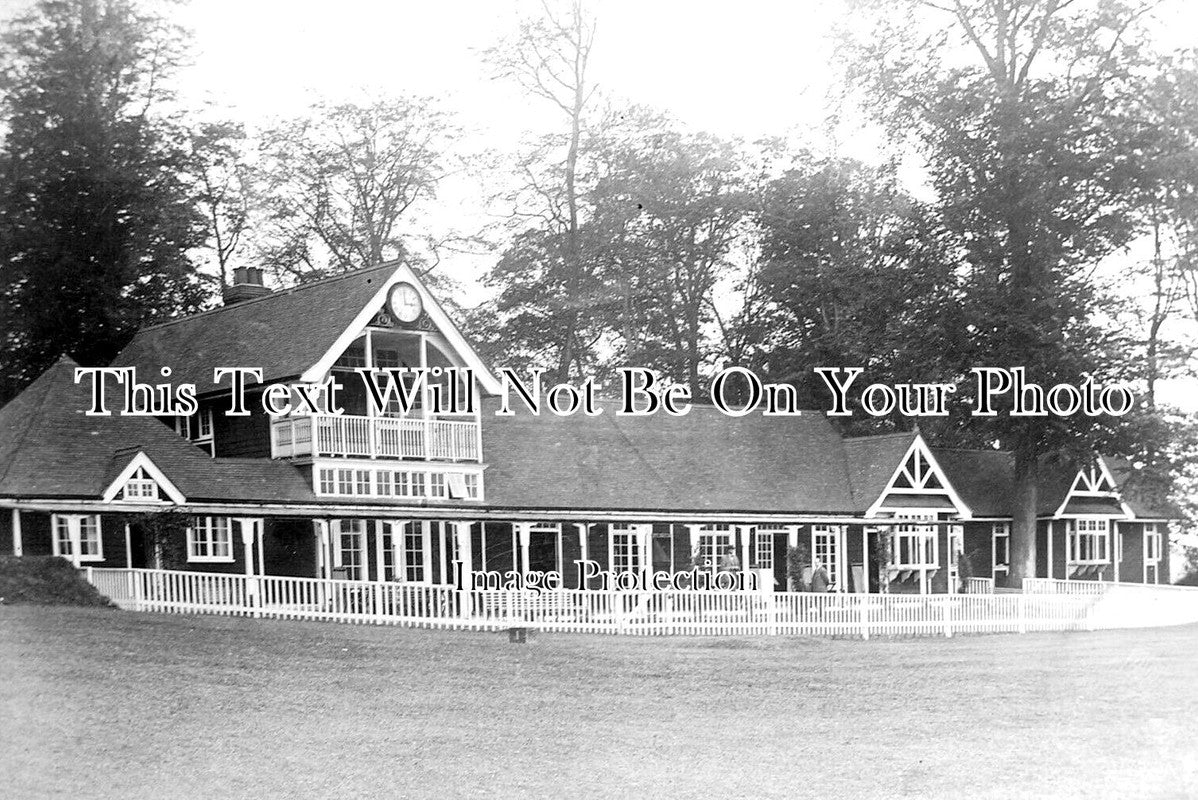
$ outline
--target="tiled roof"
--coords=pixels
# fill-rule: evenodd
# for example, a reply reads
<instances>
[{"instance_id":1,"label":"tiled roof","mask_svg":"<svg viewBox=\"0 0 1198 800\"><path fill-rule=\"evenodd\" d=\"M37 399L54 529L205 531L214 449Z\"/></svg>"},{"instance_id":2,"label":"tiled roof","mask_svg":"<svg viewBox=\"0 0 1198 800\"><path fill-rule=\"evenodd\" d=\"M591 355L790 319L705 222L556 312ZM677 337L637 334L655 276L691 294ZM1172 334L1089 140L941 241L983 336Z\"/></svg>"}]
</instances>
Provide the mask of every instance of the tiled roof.
<instances>
[{"instance_id":1,"label":"tiled roof","mask_svg":"<svg viewBox=\"0 0 1198 800\"><path fill-rule=\"evenodd\" d=\"M112 363L112 367L137 367L140 380L149 383L160 382L159 368L171 367L171 383L195 383L200 394L228 387L227 381L219 386L212 382L214 367L262 367L264 382L296 377L319 361L399 265L389 263L277 292L261 297L142 329Z\"/></svg>"},{"instance_id":2,"label":"tiled roof","mask_svg":"<svg viewBox=\"0 0 1198 800\"><path fill-rule=\"evenodd\" d=\"M585 508L602 509L850 513L858 509L849 492L840 437L823 413L812 412L798 417L727 416L712 407L696 406L686 416L674 417L661 413L645 417L617 416L615 403L599 402L603 413L596 417L517 414L509 417L494 417L495 401L485 401L482 411L484 449L489 466L485 475L487 506L520 508Z\"/></svg>"},{"instance_id":3,"label":"tiled roof","mask_svg":"<svg viewBox=\"0 0 1198 800\"><path fill-rule=\"evenodd\" d=\"M955 491L976 517L1002 517L1011 515L1013 495L1013 456L1007 451L939 448L931 448L933 454Z\"/></svg>"},{"instance_id":4,"label":"tiled roof","mask_svg":"<svg viewBox=\"0 0 1198 800\"><path fill-rule=\"evenodd\" d=\"M890 434L852 438L844 440L844 447L853 498L857 507L863 511L869 508L881 495L917 435L914 431Z\"/></svg>"},{"instance_id":5,"label":"tiled roof","mask_svg":"<svg viewBox=\"0 0 1198 800\"><path fill-rule=\"evenodd\" d=\"M312 493L296 469L287 463L262 459L213 459L154 418L113 415L105 417L87 416L84 412L89 406L89 387L74 384L75 362L64 356L18 397L0 410L0 496L84 498L96 498L139 451L144 451L189 500L278 501L311 499Z\"/></svg>"}]
</instances>

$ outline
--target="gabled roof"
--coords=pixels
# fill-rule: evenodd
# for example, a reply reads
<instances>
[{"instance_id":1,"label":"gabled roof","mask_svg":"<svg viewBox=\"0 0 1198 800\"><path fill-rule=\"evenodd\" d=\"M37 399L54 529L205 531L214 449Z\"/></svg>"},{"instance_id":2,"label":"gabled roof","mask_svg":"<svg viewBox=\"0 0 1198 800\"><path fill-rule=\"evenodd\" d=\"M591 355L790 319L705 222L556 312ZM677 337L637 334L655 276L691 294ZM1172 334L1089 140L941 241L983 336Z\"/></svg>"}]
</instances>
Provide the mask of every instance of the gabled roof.
<instances>
[{"instance_id":1,"label":"gabled roof","mask_svg":"<svg viewBox=\"0 0 1198 800\"><path fill-rule=\"evenodd\" d=\"M615 402L598 402L603 411L598 417L520 413L507 417L494 417L497 401L487 400L482 407L483 441L489 466L485 474L486 506L525 508L730 511L847 514L859 509L849 491L840 436L823 413L810 412L797 417L727 416L712 407L694 406L685 417L657 414L645 417L617 416Z\"/></svg>"},{"instance_id":2,"label":"gabled roof","mask_svg":"<svg viewBox=\"0 0 1198 800\"><path fill-rule=\"evenodd\" d=\"M90 405L88 381L74 383L75 362L64 356L20 395L0 410L0 496L33 497L98 498L139 453L144 453L190 501L213 500L272 501L311 498L313 492L291 464L263 459L213 459L153 417L120 416L88 416L84 412Z\"/></svg>"},{"instance_id":3,"label":"gabled roof","mask_svg":"<svg viewBox=\"0 0 1198 800\"><path fill-rule=\"evenodd\" d=\"M264 382L296 378L322 358L397 270L395 262L360 270L142 329L114 360L111 367L137 367L140 380L149 383L160 382L159 369L165 365L173 370L169 379L173 384L194 383L200 394L228 388L227 381L219 386L212 382L214 367L262 367Z\"/></svg>"}]
</instances>

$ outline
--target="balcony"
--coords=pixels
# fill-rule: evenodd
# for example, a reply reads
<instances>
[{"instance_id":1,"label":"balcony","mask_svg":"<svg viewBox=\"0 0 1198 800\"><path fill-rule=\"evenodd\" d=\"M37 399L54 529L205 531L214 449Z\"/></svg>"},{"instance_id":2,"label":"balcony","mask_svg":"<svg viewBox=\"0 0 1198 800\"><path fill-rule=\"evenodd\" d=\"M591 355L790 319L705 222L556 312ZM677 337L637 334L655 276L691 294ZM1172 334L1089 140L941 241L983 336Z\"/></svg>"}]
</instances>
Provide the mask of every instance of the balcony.
<instances>
[{"instance_id":1,"label":"balcony","mask_svg":"<svg viewBox=\"0 0 1198 800\"><path fill-rule=\"evenodd\" d=\"M415 418L316 415L276 419L272 424L272 458L333 457L451 461L481 461L480 427L476 420L458 421Z\"/></svg>"}]
</instances>

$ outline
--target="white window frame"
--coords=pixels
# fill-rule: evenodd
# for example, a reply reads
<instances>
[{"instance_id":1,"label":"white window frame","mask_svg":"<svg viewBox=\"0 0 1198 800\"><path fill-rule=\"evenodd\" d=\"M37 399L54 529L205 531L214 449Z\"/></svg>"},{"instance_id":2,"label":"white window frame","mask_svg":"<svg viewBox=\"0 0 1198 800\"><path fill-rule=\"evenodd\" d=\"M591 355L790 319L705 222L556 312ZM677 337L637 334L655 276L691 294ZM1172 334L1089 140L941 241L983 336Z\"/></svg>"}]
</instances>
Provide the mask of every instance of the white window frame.
<instances>
[{"instance_id":1,"label":"white window frame","mask_svg":"<svg viewBox=\"0 0 1198 800\"><path fill-rule=\"evenodd\" d=\"M1157 565L1162 559L1163 538L1156 523L1144 523L1143 528L1144 554L1143 553L1144 563L1148 565ZM1151 541L1154 545L1149 547Z\"/></svg>"},{"instance_id":2,"label":"white window frame","mask_svg":"<svg viewBox=\"0 0 1198 800\"><path fill-rule=\"evenodd\" d=\"M904 520L900 524L892 526L890 533L891 541L891 568L903 570L920 570L937 569L939 564L939 534L937 513L932 511L913 511L894 515L895 519ZM903 540L912 540L908 550L919 554L920 561L899 561Z\"/></svg>"},{"instance_id":3,"label":"white window frame","mask_svg":"<svg viewBox=\"0 0 1198 800\"><path fill-rule=\"evenodd\" d=\"M201 563L230 563L234 561L233 525L230 518L217 515L193 516L186 530L188 562ZM222 538L224 542L224 553L219 553ZM216 523L223 521L223 526ZM223 532L223 536L218 537Z\"/></svg>"},{"instance_id":4,"label":"white window frame","mask_svg":"<svg viewBox=\"0 0 1198 800\"><path fill-rule=\"evenodd\" d=\"M609 548L609 565L613 573L629 572L631 573L640 572L648 566L646 555L641 547L643 525L635 524L614 523L609 526L608 544Z\"/></svg>"},{"instance_id":5,"label":"white window frame","mask_svg":"<svg viewBox=\"0 0 1198 800\"><path fill-rule=\"evenodd\" d=\"M346 569L348 580L366 580L369 573L369 555L367 545L365 519L339 519L335 521L333 536L333 567ZM345 564L346 553L359 553L359 564ZM356 538L356 545L350 548L345 548L345 540L350 537Z\"/></svg>"},{"instance_id":6,"label":"white window frame","mask_svg":"<svg viewBox=\"0 0 1198 800\"><path fill-rule=\"evenodd\" d=\"M1103 516L1081 516L1070 519L1067 542L1067 563L1073 565L1105 565L1111 563L1111 518ZM1080 554L1086 548L1092 552L1101 551L1098 557L1081 558ZM1088 547L1083 547L1083 538L1090 543Z\"/></svg>"},{"instance_id":7,"label":"white window frame","mask_svg":"<svg viewBox=\"0 0 1198 800\"><path fill-rule=\"evenodd\" d=\"M845 585L844 563L845 533L843 526L826 524L815 524L810 527L810 551L813 565L815 560L819 560L827 571L832 583L839 589Z\"/></svg>"},{"instance_id":8,"label":"white window frame","mask_svg":"<svg viewBox=\"0 0 1198 800\"><path fill-rule=\"evenodd\" d=\"M718 571L720 559L725 547L735 547L735 528L729 524L713 524L698 527L698 555L700 564L706 558L709 571L713 573ZM695 564L696 569L699 564Z\"/></svg>"},{"instance_id":9,"label":"white window frame","mask_svg":"<svg viewBox=\"0 0 1198 800\"><path fill-rule=\"evenodd\" d=\"M774 534L787 534L785 529L762 527L754 528L752 542L753 546L750 553L753 561L753 568L773 570L775 566L774 561Z\"/></svg>"},{"instance_id":10,"label":"white window frame","mask_svg":"<svg viewBox=\"0 0 1198 800\"><path fill-rule=\"evenodd\" d=\"M122 491L123 500L134 502L161 502L158 482L148 475L144 467L139 467L126 481Z\"/></svg>"},{"instance_id":11,"label":"white window frame","mask_svg":"<svg viewBox=\"0 0 1198 800\"><path fill-rule=\"evenodd\" d=\"M52 555L70 559L75 564L87 562L99 562L104 560L102 525L100 514L53 514L52 519ZM89 535L85 538L85 521L89 523L86 527ZM62 546L66 544L66 553ZM83 552L86 544L87 552Z\"/></svg>"},{"instance_id":12,"label":"white window frame","mask_svg":"<svg viewBox=\"0 0 1198 800\"><path fill-rule=\"evenodd\" d=\"M1010 538L1011 522L994 522L992 526L992 575L1004 574L1009 576L1010 568ZM999 553L1000 541L1007 557L1005 562L999 560Z\"/></svg>"}]
</instances>

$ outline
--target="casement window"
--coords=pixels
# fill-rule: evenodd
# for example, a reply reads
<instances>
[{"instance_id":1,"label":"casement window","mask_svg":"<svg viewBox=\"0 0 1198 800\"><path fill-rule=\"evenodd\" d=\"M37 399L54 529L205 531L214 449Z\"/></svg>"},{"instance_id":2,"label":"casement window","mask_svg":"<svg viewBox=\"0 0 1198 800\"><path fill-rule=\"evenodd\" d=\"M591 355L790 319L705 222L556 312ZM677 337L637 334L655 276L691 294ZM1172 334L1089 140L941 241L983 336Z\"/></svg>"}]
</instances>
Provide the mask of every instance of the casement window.
<instances>
[{"instance_id":1,"label":"casement window","mask_svg":"<svg viewBox=\"0 0 1198 800\"><path fill-rule=\"evenodd\" d=\"M838 585L841 581L840 568L841 567L840 544L843 530L842 526L820 525L813 525L811 530L812 536L811 549L813 561L818 560L826 569L829 575Z\"/></svg>"},{"instance_id":2,"label":"casement window","mask_svg":"<svg viewBox=\"0 0 1198 800\"><path fill-rule=\"evenodd\" d=\"M463 473L463 480L466 491L466 495L468 499L477 500L480 496L480 476L476 473Z\"/></svg>"},{"instance_id":3,"label":"casement window","mask_svg":"<svg viewBox=\"0 0 1198 800\"><path fill-rule=\"evenodd\" d=\"M774 569L774 529L759 529L754 532L752 554L754 569Z\"/></svg>"},{"instance_id":4,"label":"casement window","mask_svg":"<svg viewBox=\"0 0 1198 800\"><path fill-rule=\"evenodd\" d=\"M1148 564L1155 564L1161 560L1162 548L1162 537L1157 525L1154 523L1148 523L1144 525L1143 533L1144 539L1144 561Z\"/></svg>"},{"instance_id":5,"label":"casement window","mask_svg":"<svg viewBox=\"0 0 1198 800\"><path fill-rule=\"evenodd\" d=\"M139 467L126 482L123 491L123 499L138 502L154 502L160 500L157 482L149 476L144 468Z\"/></svg>"},{"instance_id":6,"label":"casement window","mask_svg":"<svg viewBox=\"0 0 1198 800\"><path fill-rule=\"evenodd\" d=\"M366 558L365 521L359 519L337 520L334 556L334 566L344 569L347 578L354 580L365 580L367 565Z\"/></svg>"},{"instance_id":7,"label":"casement window","mask_svg":"<svg viewBox=\"0 0 1198 800\"><path fill-rule=\"evenodd\" d=\"M429 498L442 499L447 498L447 489L446 474L438 472L433 472L428 475L429 483Z\"/></svg>"},{"instance_id":8,"label":"casement window","mask_svg":"<svg viewBox=\"0 0 1198 800\"><path fill-rule=\"evenodd\" d=\"M1078 518L1072 522L1068 544L1067 562L1075 564L1109 564L1109 518Z\"/></svg>"},{"instance_id":9,"label":"casement window","mask_svg":"<svg viewBox=\"0 0 1198 800\"><path fill-rule=\"evenodd\" d=\"M103 561L103 556L100 520L99 515L53 515L54 536L53 543L53 554L69 559L77 563Z\"/></svg>"},{"instance_id":10,"label":"casement window","mask_svg":"<svg viewBox=\"0 0 1198 800\"><path fill-rule=\"evenodd\" d=\"M428 538L423 524L418 522L412 522L404 525L403 554L404 580L408 582L428 582Z\"/></svg>"},{"instance_id":11,"label":"casement window","mask_svg":"<svg viewBox=\"0 0 1198 800\"><path fill-rule=\"evenodd\" d=\"M188 562L233 562L232 536L229 518L216 516L199 516L193 517L187 531Z\"/></svg>"},{"instance_id":12,"label":"casement window","mask_svg":"<svg viewBox=\"0 0 1198 800\"><path fill-rule=\"evenodd\" d=\"M639 535L639 526L627 524L612 524L609 535L611 567L612 571L617 573L626 572L639 572L645 564L640 550Z\"/></svg>"},{"instance_id":13,"label":"casement window","mask_svg":"<svg viewBox=\"0 0 1198 800\"><path fill-rule=\"evenodd\" d=\"M714 571L718 569L720 559L726 548L733 546L733 533L731 525L708 525L699 527L698 536L698 550L694 566L699 569L704 569Z\"/></svg>"},{"instance_id":14,"label":"casement window","mask_svg":"<svg viewBox=\"0 0 1198 800\"><path fill-rule=\"evenodd\" d=\"M322 468L319 472L320 494L336 494L337 490L336 474L335 470Z\"/></svg>"},{"instance_id":15,"label":"casement window","mask_svg":"<svg viewBox=\"0 0 1198 800\"><path fill-rule=\"evenodd\" d=\"M900 569L919 569L936 566L938 562L938 542L937 529L934 524L929 524L928 516L910 515L898 515L898 518L912 520L896 526L891 532L892 560L892 567Z\"/></svg>"},{"instance_id":16,"label":"casement window","mask_svg":"<svg viewBox=\"0 0 1198 800\"><path fill-rule=\"evenodd\" d=\"M175 430L181 436L197 443L207 443L213 440L213 412L211 408L201 408L196 414L189 416L175 416Z\"/></svg>"},{"instance_id":17,"label":"casement window","mask_svg":"<svg viewBox=\"0 0 1198 800\"><path fill-rule=\"evenodd\" d=\"M345 495L352 495L354 490L354 471L350 469L338 469L337 472L338 493Z\"/></svg>"},{"instance_id":18,"label":"casement window","mask_svg":"<svg viewBox=\"0 0 1198 800\"><path fill-rule=\"evenodd\" d=\"M389 470L379 470L376 475L376 493L380 496L391 496L393 492L392 485L392 472Z\"/></svg>"},{"instance_id":19,"label":"casement window","mask_svg":"<svg viewBox=\"0 0 1198 800\"><path fill-rule=\"evenodd\" d=\"M999 522L992 525L993 558L992 569L994 574L1002 573L1009 574L1010 568L1010 522Z\"/></svg>"}]
</instances>

